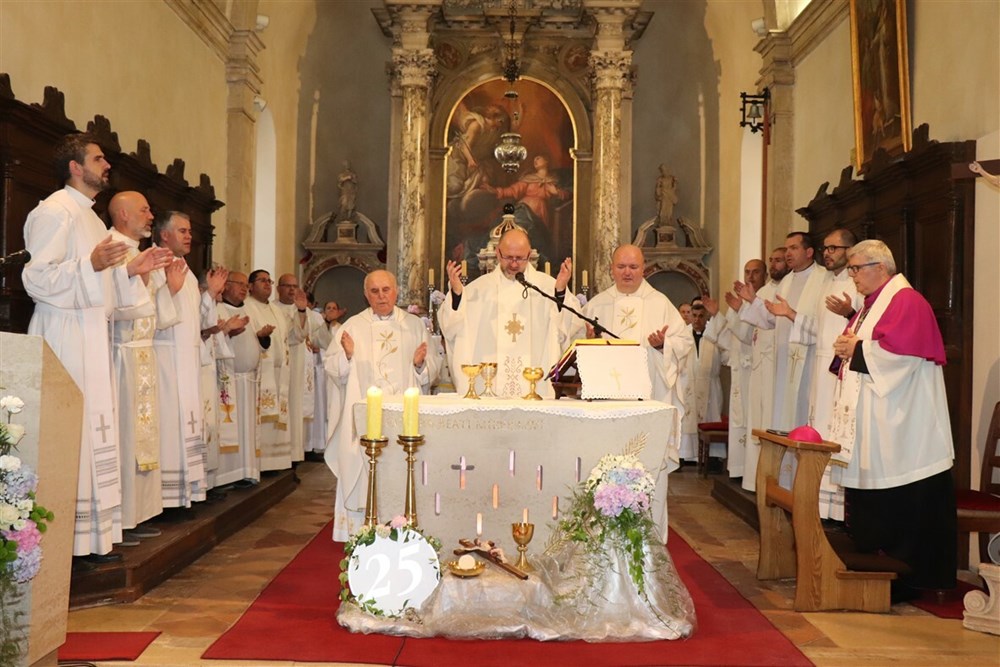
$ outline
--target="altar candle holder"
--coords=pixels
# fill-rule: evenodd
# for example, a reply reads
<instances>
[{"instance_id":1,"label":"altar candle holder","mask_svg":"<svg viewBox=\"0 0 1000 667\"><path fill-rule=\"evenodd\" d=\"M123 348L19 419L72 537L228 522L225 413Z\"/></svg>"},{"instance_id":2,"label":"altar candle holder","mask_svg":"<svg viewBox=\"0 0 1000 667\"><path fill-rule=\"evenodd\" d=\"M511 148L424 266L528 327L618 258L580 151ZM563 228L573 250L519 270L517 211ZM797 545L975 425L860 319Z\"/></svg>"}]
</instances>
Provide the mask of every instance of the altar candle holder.
<instances>
[{"instance_id":1,"label":"altar candle holder","mask_svg":"<svg viewBox=\"0 0 1000 667\"><path fill-rule=\"evenodd\" d=\"M375 528L379 523L377 501L377 459L381 452L388 442L388 438L384 437L376 438L361 437L360 442L368 456L368 480L366 502L365 520L364 524L366 528Z\"/></svg>"},{"instance_id":2,"label":"altar candle holder","mask_svg":"<svg viewBox=\"0 0 1000 667\"><path fill-rule=\"evenodd\" d=\"M418 527L415 491L416 486L414 468L416 450L424 443L425 439L424 435L399 435L396 442L402 446L406 454L407 470L404 510L404 515L414 529Z\"/></svg>"},{"instance_id":3,"label":"altar candle holder","mask_svg":"<svg viewBox=\"0 0 1000 667\"><path fill-rule=\"evenodd\" d=\"M526 555L527 548L533 537L534 527L534 523L520 522L516 522L512 524L512 536L517 546L519 555L514 567L524 572L532 572L536 570L528 561Z\"/></svg>"}]
</instances>

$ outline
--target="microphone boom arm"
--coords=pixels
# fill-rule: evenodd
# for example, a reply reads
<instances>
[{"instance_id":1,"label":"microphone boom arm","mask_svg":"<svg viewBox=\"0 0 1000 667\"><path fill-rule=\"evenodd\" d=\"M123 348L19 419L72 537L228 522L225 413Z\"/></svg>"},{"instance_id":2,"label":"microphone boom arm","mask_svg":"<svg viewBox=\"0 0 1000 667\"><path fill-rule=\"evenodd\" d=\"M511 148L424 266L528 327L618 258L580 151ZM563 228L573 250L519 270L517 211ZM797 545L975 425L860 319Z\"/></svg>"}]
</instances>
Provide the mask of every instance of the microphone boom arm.
<instances>
[{"instance_id":1,"label":"microphone boom arm","mask_svg":"<svg viewBox=\"0 0 1000 667\"><path fill-rule=\"evenodd\" d=\"M525 279L522 273L518 273L514 278L525 287L523 296L527 299L527 291L529 288L535 291L544 297L554 302L559 310L565 309L574 314L580 319L586 322L592 326L595 333L598 337L605 333L616 339L621 338L607 329L598 322L598 317L591 318L586 316L572 307L561 302L553 295L547 293Z\"/></svg>"}]
</instances>

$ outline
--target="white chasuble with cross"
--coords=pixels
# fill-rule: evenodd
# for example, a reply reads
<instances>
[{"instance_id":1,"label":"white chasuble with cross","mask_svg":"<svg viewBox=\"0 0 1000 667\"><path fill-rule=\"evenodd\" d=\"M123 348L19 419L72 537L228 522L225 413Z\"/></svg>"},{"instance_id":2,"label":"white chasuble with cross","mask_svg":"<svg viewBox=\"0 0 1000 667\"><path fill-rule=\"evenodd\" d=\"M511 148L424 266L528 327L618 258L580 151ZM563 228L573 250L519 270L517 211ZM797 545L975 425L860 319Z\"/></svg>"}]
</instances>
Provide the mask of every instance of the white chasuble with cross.
<instances>
[{"instance_id":1,"label":"white chasuble with cross","mask_svg":"<svg viewBox=\"0 0 1000 667\"><path fill-rule=\"evenodd\" d=\"M530 356L527 352L532 333L532 314L528 299L523 298L524 287L514 281L500 281L497 291L498 315L496 319L496 355L497 369L496 392L500 397L511 398L518 398L527 393L527 383L522 374L525 366L529 365ZM494 361L491 359L484 359L481 361Z\"/></svg>"}]
</instances>

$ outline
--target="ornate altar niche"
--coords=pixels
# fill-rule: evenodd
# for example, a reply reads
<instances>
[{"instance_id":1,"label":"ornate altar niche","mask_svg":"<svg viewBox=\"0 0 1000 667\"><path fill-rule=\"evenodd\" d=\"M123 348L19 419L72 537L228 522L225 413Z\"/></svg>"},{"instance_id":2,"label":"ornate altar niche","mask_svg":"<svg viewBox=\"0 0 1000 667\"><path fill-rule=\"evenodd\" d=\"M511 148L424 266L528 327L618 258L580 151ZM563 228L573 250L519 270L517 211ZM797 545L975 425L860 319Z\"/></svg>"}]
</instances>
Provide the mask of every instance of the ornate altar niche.
<instances>
[{"instance_id":1,"label":"ornate altar niche","mask_svg":"<svg viewBox=\"0 0 1000 667\"><path fill-rule=\"evenodd\" d=\"M823 183L810 203L796 211L806 219L814 239L820 239L837 227L849 228L861 239L877 238L887 243L893 254L898 270L930 302L943 336L947 358L944 373L956 457L953 472L957 489L969 489L972 428L966 407L972 404L972 381L974 226L974 181L954 178L952 165L959 165L968 174L967 164L975 160L975 141L940 143L929 139L929 127L924 123L913 132L912 149L896 159L878 149L867 168L864 180L854 180L851 165L842 171L839 183L829 193L829 183Z\"/></svg>"},{"instance_id":2,"label":"ornate altar niche","mask_svg":"<svg viewBox=\"0 0 1000 667\"><path fill-rule=\"evenodd\" d=\"M710 275L705 259L714 248L707 244L701 231L686 218L678 217L669 224L660 224L658 218L651 219L640 225L632 244L641 248L645 257L645 275L654 287L666 293L675 304L695 296L710 293ZM691 294L686 296L682 294L673 294L669 288L659 284L657 277L663 278L662 273L677 273L691 283Z\"/></svg>"},{"instance_id":3,"label":"ornate altar niche","mask_svg":"<svg viewBox=\"0 0 1000 667\"><path fill-rule=\"evenodd\" d=\"M15 99L8 74L0 74L0 170L3 176L0 186L0 254L6 255L24 248L23 228L27 216L41 200L62 187L51 166L54 149L65 135L79 131L73 121L65 117L64 94L52 87L45 87L43 103L29 105ZM151 161L149 143L140 138L135 152L125 154L107 119L99 115L87 124L87 131L96 135L112 167L110 188L98 196L94 209L107 222L104 214L111 196L117 191L134 190L144 193L155 214L170 209L190 214L193 234L191 253L185 258L196 275L211 266L213 230L210 215L224 205L215 196L209 177L202 173L198 187L192 187L184 179L184 161L176 158L162 174ZM21 266L5 267L0 273L0 330L22 333L26 331L34 307L21 282Z\"/></svg>"}]
</instances>

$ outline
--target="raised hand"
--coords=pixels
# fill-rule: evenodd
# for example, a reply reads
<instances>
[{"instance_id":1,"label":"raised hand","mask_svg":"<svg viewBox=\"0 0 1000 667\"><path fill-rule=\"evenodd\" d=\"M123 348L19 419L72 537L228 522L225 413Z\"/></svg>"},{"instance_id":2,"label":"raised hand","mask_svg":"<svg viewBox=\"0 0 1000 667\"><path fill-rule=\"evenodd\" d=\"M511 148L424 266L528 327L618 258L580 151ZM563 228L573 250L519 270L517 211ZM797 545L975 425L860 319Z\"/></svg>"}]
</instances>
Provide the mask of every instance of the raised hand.
<instances>
[{"instance_id":1,"label":"raised hand","mask_svg":"<svg viewBox=\"0 0 1000 667\"><path fill-rule=\"evenodd\" d=\"M270 336L275 329L274 325L267 324L262 327L256 334L258 338L262 338Z\"/></svg>"},{"instance_id":2,"label":"raised hand","mask_svg":"<svg viewBox=\"0 0 1000 667\"><path fill-rule=\"evenodd\" d=\"M453 294L461 295L464 287L461 281L461 267L460 263L453 261L448 261L446 265L446 271L448 278L450 289Z\"/></svg>"},{"instance_id":3,"label":"raised hand","mask_svg":"<svg viewBox=\"0 0 1000 667\"><path fill-rule=\"evenodd\" d=\"M742 300L736 295L731 292L727 291L724 296L726 302L729 307L737 312L742 304Z\"/></svg>"},{"instance_id":4,"label":"raised hand","mask_svg":"<svg viewBox=\"0 0 1000 667\"><path fill-rule=\"evenodd\" d=\"M169 249L165 248L151 247L141 252L127 264L127 271L129 276L139 275L145 277L152 271L158 269L163 268L170 264L173 260L173 254Z\"/></svg>"},{"instance_id":5,"label":"raised hand","mask_svg":"<svg viewBox=\"0 0 1000 667\"><path fill-rule=\"evenodd\" d=\"M177 294L184 284L186 276L189 270L188 266L184 259L180 258L176 258L164 268L167 286L170 291L171 295Z\"/></svg>"},{"instance_id":6,"label":"raised hand","mask_svg":"<svg viewBox=\"0 0 1000 667\"><path fill-rule=\"evenodd\" d=\"M228 335L232 337L242 334L245 330L249 322L249 316L243 316L235 315L227 321L225 326L229 327L227 331Z\"/></svg>"},{"instance_id":7,"label":"raised hand","mask_svg":"<svg viewBox=\"0 0 1000 667\"><path fill-rule=\"evenodd\" d=\"M95 272L99 272L116 265L126 257L127 253L127 245L123 242L114 242L110 234L96 245L91 253L90 257L92 266Z\"/></svg>"},{"instance_id":8,"label":"raised hand","mask_svg":"<svg viewBox=\"0 0 1000 667\"><path fill-rule=\"evenodd\" d=\"M565 290L572 275L572 261L570 258L566 258L561 264L556 279L555 288L557 292Z\"/></svg>"},{"instance_id":9,"label":"raised hand","mask_svg":"<svg viewBox=\"0 0 1000 667\"><path fill-rule=\"evenodd\" d=\"M787 300L779 295L776 295L776 302L765 301L765 306L770 313L776 317L782 316L794 322L797 313L790 305Z\"/></svg>"},{"instance_id":10,"label":"raised hand","mask_svg":"<svg viewBox=\"0 0 1000 667\"><path fill-rule=\"evenodd\" d=\"M215 267L208 271L206 282L207 284L207 290L214 300L223 290L228 279L229 271L223 267Z\"/></svg>"},{"instance_id":11,"label":"raised hand","mask_svg":"<svg viewBox=\"0 0 1000 667\"><path fill-rule=\"evenodd\" d=\"M427 354L428 347L426 342L422 342L415 350L413 358L413 363L414 367L419 368L423 365Z\"/></svg>"},{"instance_id":12,"label":"raised hand","mask_svg":"<svg viewBox=\"0 0 1000 667\"><path fill-rule=\"evenodd\" d=\"M668 329L667 324L664 327L651 333L647 339L651 347L658 350L662 350L665 339L665 335Z\"/></svg>"},{"instance_id":13,"label":"raised hand","mask_svg":"<svg viewBox=\"0 0 1000 667\"><path fill-rule=\"evenodd\" d=\"M734 287L734 291L740 298L749 303L752 303L756 298L756 291L753 286L748 283L743 283L739 281L735 281L733 285Z\"/></svg>"},{"instance_id":14,"label":"raised hand","mask_svg":"<svg viewBox=\"0 0 1000 667\"><path fill-rule=\"evenodd\" d=\"M720 307L718 301L714 299L707 295L703 295L702 302L705 308L709 315L714 317L719 311Z\"/></svg>"},{"instance_id":15,"label":"raised hand","mask_svg":"<svg viewBox=\"0 0 1000 667\"><path fill-rule=\"evenodd\" d=\"M346 357L349 361L352 359L355 349L354 342L351 336L346 331L342 334L341 341L341 345L344 350Z\"/></svg>"},{"instance_id":16,"label":"raised hand","mask_svg":"<svg viewBox=\"0 0 1000 667\"><path fill-rule=\"evenodd\" d=\"M844 299L841 299L835 295L831 294L826 297L825 302L826 308L833 313L838 314L846 318L850 317L854 311L852 299L846 292L842 292Z\"/></svg>"},{"instance_id":17,"label":"raised hand","mask_svg":"<svg viewBox=\"0 0 1000 667\"><path fill-rule=\"evenodd\" d=\"M293 299L294 303L299 310L303 310L308 308L308 298L304 290L297 288Z\"/></svg>"}]
</instances>

